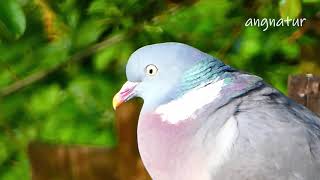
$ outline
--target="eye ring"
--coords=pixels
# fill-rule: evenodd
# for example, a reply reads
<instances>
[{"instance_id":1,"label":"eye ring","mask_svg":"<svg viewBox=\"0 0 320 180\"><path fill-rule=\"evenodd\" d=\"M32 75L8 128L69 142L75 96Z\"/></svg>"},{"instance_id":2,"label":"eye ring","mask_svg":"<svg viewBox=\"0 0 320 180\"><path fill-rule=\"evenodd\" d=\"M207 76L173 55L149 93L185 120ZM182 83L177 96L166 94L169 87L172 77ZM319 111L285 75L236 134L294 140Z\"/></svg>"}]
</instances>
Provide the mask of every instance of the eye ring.
<instances>
[{"instance_id":1,"label":"eye ring","mask_svg":"<svg viewBox=\"0 0 320 180\"><path fill-rule=\"evenodd\" d=\"M145 69L145 74L149 76L155 76L157 73L158 72L158 68L154 65L152 64L150 64L146 66Z\"/></svg>"}]
</instances>

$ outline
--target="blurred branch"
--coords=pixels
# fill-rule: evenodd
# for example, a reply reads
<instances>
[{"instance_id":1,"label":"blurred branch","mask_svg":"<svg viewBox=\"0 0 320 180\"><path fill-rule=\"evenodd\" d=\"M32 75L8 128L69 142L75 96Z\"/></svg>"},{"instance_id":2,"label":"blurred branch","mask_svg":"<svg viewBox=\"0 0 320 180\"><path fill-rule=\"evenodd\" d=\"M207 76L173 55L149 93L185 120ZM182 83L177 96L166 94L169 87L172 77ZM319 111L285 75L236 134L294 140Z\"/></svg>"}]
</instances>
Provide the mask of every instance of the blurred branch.
<instances>
[{"instance_id":1,"label":"blurred branch","mask_svg":"<svg viewBox=\"0 0 320 180\"><path fill-rule=\"evenodd\" d=\"M158 14L149 22L142 22L124 32L114 35L98 43L88 47L88 48L79 52L75 54L68 60L61 64L50 69L44 70L39 71L13 83L4 88L0 90L0 98L7 96L22 89L43 79L62 68L71 63L75 63L87 57L101 49L109 47L125 39L130 37L141 30L147 23L151 24L156 23L162 20L162 14L170 14L176 12L187 5L178 4Z\"/></svg>"},{"instance_id":2,"label":"blurred branch","mask_svg":"<svg viewBox=\"0 0 320 180\"><path fill-rule=\"evenodd\" d=\"M70 63L74 63L84 58L89 56L94 53L103 48L106 48L112 45L121 41L125 38L125 34L118 34L106 39L99 43L93 45L89 47L85 50L79 52L74 55L68 60L61 64L51 69L39 71L26 77L26 78L19 80L8 86L0 90L0 97L4 97L9 95L23 88L36 82L41 80L46 77Z\"/></svg>"}]
</instances>

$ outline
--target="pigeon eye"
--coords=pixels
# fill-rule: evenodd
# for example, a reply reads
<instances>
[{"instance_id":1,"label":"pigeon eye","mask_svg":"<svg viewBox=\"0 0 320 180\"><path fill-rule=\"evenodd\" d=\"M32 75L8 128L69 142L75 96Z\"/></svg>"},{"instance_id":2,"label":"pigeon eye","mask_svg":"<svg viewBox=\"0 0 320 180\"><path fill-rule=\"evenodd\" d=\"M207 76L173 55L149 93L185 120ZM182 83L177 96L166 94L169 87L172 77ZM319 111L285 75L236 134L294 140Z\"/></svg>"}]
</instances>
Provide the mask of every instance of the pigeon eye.
<instances>
[{"instance_id":1,"label":"pigeon eye","mask_svg":"<svg viewBox=\"0 0 320 180\"><path fill-rule=\"evenodd\" d=\"M153 76L157 74L158 70L156 66L152 64L151 64L147 66L146 65L145 71L146 75Z\"/></svg>"}]
</instances>

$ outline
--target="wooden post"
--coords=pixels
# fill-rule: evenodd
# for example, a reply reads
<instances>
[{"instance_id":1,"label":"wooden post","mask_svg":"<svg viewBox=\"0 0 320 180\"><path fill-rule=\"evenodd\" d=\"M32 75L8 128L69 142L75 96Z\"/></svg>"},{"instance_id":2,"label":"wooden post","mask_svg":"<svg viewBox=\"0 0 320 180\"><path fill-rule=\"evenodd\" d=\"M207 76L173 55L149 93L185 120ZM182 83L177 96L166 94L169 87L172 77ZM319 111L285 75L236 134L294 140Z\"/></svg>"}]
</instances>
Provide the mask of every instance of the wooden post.
<instances>
[{"instance_id":1,"label":"wooden post","mask_svg":"<svg viewBox=\"0 0 320 180\"><path fill-rule=\"evenodd\" d=\"M119 154L117 163L118 171L119 176L117 177L121 180L151 180L151 179L144 167L138 151L137 134L137 127L140 111L142 106L142 102L138 99L134 99L124 104L117 108L116 113L116 118L118 134L118 139L119 143L117 149L118 154Z\"/></svg>"},{"instance_id":2,"label":"wooden post","mask_svg":"<svg viewBox=\"0 0 320 180\"><path fill-rule=\"evenodd\" d=\"M289 76L288 85L288 96L297 102L307 107L312 111L316 113L320 116L320 77L318 76L313 76L312 74L309 74L305 75L299 75Z\"/></svg>"},{"instance_id":3,"label":"wooden post","mask_svg":"<svg viewBox=\"0 0 320 180\"><path fill-rule=\"evenodd\" d=\"M111 149L94 147L78 146L74 146L52 145L35 142L29 145L28 151L29 159L31 163L32 175L32 180L99 180L104 179L113 180L117 180L116 173L117 168L116 163L118 155L115 151Z\"/></svg>"}]
</instances>

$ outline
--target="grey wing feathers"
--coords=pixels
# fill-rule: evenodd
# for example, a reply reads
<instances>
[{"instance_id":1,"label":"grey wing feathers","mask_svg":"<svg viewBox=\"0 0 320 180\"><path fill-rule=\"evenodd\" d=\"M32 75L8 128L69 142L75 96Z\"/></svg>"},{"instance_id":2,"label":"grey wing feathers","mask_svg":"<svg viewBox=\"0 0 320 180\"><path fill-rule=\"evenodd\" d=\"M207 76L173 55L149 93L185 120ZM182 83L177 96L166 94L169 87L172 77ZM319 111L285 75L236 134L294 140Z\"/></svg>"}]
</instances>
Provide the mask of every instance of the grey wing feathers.
<instances>
[{"instance_id":1,"label":"grey wing feathers","mask_svg":"<svg viewBox=\"0 0 320 180\"><path fill-rule=\"evenodd\" d=\"M290 179L320 180L320 118L302 106L289 99L271 87L265 86L259 89L249 92L243 96L235 99L220 109L221 113L226 115L222 110L226 108L233 112L231 115L237 122L239 134L230 154L227 161L220 167L220 171L212 175L214 179L235 179L239 180L246 179L250 180L267 179L277 179L281 180ZM220 112L215 112L212 115Z\"/></svg>"}]
</instances>

